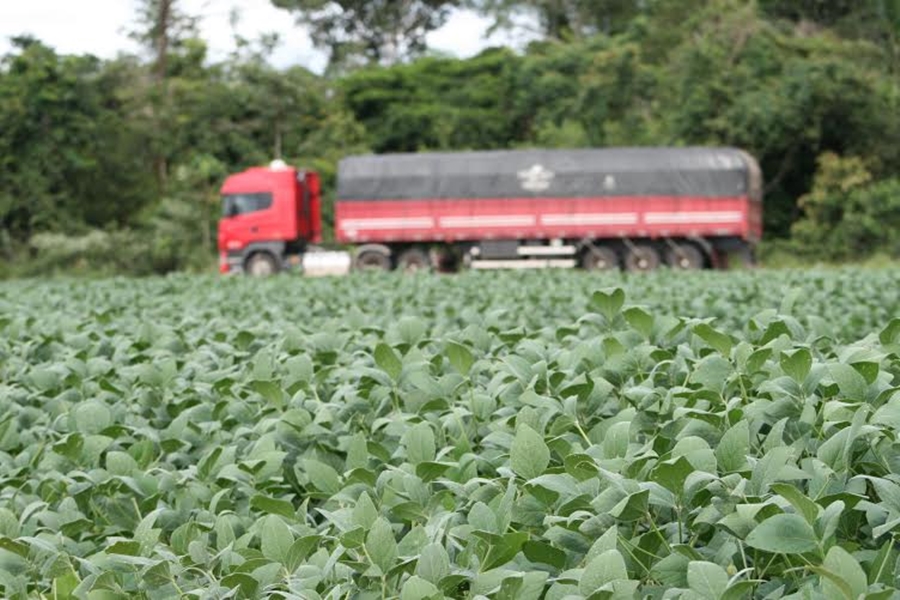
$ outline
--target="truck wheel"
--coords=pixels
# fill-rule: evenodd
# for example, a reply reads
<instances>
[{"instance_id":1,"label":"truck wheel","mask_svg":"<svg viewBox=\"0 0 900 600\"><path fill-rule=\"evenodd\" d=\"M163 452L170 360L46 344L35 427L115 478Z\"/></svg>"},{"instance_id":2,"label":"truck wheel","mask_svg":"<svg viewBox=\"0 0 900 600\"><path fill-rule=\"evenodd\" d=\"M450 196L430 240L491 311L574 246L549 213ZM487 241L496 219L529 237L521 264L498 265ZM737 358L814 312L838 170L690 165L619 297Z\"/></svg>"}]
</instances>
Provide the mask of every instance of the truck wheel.
<instances>
[{"instance_id":1,"label":"truck wheel","mask_svg":"<svg viewBox=\"0 0 900 600\"><path fill-rule=\"evenodd\" d=\"M625 258L625 266L628 271L633 272L648 272L657 269L661 262L659 253L653 246L641 244L634 246L627 251Z\"/></svg>"},{"instance_id":2,"label":"truck wheel","mask_svg":"<svg viewBox=\"0 0 900 600\"><path fill-rule=\"evenodd\" d=\"M274 257L267 252L257 252L250 257L247 262L245 268L247 274L254 277L264 277L273 275L278 272L278 265Z\"/></svg>"},{"instance_id":3,"label":"truck wheel","mask_svg":"<svg viewBox=\"0 0 900 600\"><path fill-rule=\"evenodd\" d=\"M397 265L398 269L404 272L410 273L429 270L431 266L428 255L422 250L418 248L410 248L399 255Z\"/></svg>"},{"instance_id":4,"label":"truck wheel","mask_svg":"<svg viewBox=\"0 0 900 600\"><path fill-rule=\"evenodd\" d=\"M601 271L618 269L620 262L618 254L612 248L600 246L593 246L586 249L581 260L581 266L586 270L594 270Z\"/></svg>"},{"instance_id":5,"label":"truck wheel","mask_svg":"<svg viewBox=\"0 0 900 600\"><path fill-rule=\"evenodd\" d=\"M384 253L376 250L366 250L355 256L354 265L355 269L362 271L369 271L380 270L387 271L391 269L391 262L390 257Z\"/></svg>"},{"instance_id":6,"label":"truck wheel","mask_svg":"<svg viewBox=\"0 0 900 600\"><path fill-rule=\"evenodd\" d=\"M702 269L704 265L704 258L703 254L697 247L692 244L678 244L673 247L669 248L666 253L666 261L668 265L674 269L687 270L691 270Z\"/></svg>"}]
</instances>

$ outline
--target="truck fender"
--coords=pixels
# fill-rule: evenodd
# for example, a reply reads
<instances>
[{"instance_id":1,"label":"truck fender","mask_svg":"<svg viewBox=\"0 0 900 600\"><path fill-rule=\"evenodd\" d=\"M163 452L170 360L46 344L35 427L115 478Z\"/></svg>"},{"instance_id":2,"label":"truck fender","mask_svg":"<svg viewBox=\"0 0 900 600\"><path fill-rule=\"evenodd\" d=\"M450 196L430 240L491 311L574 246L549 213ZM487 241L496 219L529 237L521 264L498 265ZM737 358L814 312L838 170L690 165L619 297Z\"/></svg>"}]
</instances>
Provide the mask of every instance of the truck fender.
<instances>
[{"instance_id":1,"label":"truck fender","mask_svg":"<svg viewBox=\"0 0 900 600\"><path fill-rule=\"evenodd\" d=\"M260 252L265 252L271 254L279 264L283 264L286 246L285 242L272 241L270 242L254 242L246 246L242 252L242 264L246 264L247 260L254 254Z\"/></svg>"},{"instance_id":2,"label":"truck fender","mask_svg":"<svg viewBox=\"0 0 900 600\"><path fill-rule=\"evenodd\" d=\"M357 256L363 253L368 251L380 253L389 257L393 254L391 248L386 245L382 244L365 244L355 248L354 252L354 256Z\"/></svg>"}]
</instances>

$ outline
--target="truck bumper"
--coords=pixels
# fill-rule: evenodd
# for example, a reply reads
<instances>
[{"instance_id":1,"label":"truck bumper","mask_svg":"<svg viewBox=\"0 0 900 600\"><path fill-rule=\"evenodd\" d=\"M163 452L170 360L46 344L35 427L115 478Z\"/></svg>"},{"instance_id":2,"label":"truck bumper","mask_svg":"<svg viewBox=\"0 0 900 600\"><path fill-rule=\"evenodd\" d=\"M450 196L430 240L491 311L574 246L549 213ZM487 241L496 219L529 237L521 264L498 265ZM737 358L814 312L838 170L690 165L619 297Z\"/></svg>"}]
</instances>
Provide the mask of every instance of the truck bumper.
<instances>
[{"instance_id":1,"label":"truck bumper","mask_svg":"<svg viewBox=\"0 0 900 600\"><path fill-rule=\"evenodd\" d=\"M243 273L243 253L220 252L219 257L219 272L222 274L239 274Z\"/></svg>"}]
</instances>

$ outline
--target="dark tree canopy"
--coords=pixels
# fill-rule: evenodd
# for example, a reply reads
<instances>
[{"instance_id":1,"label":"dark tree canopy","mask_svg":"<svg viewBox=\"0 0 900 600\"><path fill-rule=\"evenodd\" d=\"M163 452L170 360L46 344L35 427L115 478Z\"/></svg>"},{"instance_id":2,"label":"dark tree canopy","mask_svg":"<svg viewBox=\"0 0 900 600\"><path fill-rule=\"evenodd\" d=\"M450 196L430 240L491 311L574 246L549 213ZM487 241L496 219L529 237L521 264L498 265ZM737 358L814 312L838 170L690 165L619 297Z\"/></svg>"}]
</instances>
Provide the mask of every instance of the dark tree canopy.
<instances>
[{"instance_id":1,"label":"dark tree canopy","mask_svg":"<svg viewBox=\"0 0 900 600\"><path fill-rule=\"evenodd\" d=\"M427 34L443 25L451 9L459 5L461 0L272 0L274 5L297 12L299 21L311 29L313 42L318 47L329 51L331 65L353 64L361 62L378 63L392 63L421 53L426 49L425 38Z\"/></svg>"}]
</instances>

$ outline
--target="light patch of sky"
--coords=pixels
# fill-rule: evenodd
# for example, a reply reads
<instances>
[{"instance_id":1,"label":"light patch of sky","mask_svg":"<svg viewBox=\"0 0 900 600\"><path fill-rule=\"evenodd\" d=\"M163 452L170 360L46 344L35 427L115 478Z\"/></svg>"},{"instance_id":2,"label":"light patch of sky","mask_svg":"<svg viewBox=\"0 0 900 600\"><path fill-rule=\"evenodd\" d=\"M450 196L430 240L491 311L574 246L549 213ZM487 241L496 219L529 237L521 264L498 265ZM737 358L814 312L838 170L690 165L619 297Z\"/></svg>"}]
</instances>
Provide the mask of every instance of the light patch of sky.
<instances>
[{"instance_id":1,"label":"light patch of sky","mask_svg":"<svg viewBox=\"0 0 900 600\"><path fill-rule=\"evenodd\" d=\"M0 0L0 56L10 51L9 37L29 33L62 53L90 53L103 58L113 58L120 52L136 52L137 47L127 34L133 29L137 2L133 0L89 0L75 2L71 0ZM199 16L201 36L208 42L211 60L221 60L233 49L235 32L253 41L263 34L276 33L280 38L271 60L278 67L301 65L320 73L324 68L327 56L312 46L308 33L295 22L292 14L273 6L269 0L182 0L182 8L187 14ZM500 45L521 46L522 40L503 33L488 33L490 21L469 11L459 10L453 12L445 25L428 36L428 45L432 50L461 58L473 56L487 47ZM231 24L231 14L236 9L240 17L236 31Z\"/></svg>"}]
</instances>

